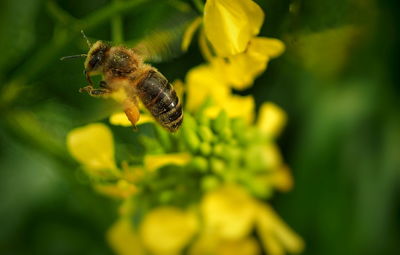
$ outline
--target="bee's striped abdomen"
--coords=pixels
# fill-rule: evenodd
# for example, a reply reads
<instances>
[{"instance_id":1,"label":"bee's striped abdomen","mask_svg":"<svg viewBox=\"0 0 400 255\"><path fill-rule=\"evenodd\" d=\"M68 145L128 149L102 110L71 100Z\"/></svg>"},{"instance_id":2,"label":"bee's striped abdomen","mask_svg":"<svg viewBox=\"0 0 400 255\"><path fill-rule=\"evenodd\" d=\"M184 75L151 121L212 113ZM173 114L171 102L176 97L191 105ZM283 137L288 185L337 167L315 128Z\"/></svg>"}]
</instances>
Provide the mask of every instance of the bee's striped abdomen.
<instances>
[{"instance_id":1,"label":"bee's striped abdomen","mask_svg":"<svg viewBox=\"0 0 400 255\"><path fill-rule=\"evenodd\" d=\"M176 132L181 125L183 120L183 116L182 107L174 89L164 76L159 73L155 71L150 71L148 76L141 81L137 86L137 92L139 97L145 106L151 113L154 117L160 124L171 132Z\"/></svg>"}]
</instances>

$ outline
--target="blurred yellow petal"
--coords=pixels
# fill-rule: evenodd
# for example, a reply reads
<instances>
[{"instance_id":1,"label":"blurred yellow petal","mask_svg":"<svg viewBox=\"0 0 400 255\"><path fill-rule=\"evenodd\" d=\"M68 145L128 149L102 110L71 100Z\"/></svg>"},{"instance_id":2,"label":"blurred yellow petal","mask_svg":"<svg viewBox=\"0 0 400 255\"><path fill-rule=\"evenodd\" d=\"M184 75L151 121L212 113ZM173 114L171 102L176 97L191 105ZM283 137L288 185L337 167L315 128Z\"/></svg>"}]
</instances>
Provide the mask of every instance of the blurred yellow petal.
<instances>
[{"instance_id":1,"label":"blurred yellow petal","mask_svg":"<svg viewBox=\"0 0 400 255\"><path fill-rule=\"evenodd\" d=\"M283 160L281 154L277 145L273 143L269 143L260 147L261 159L260 165L264 166L267 170L274 170L281 166Z\"/></svg>"},{"instance_id":2,"label":"blurred yellow petal","mask_svg":"<svg viewBox=\"0 0 400 255\"><path fill-rule=\"evenodd\" d=\"M293 178L288 167L284 165L280 167L273 173L272 181L273 185L279 190L285 192L286 192L292 189L293 185Z\"/></svg>"},{"instance_id":3,"label":"blurred yellow petal","mask_svg":"<svg viewBox=\"0 0 400 255\"><path fill-rule=\"evenodd\" d=\"M256 37L251 39L249 47L250 54L254 54L255 55L259 54L262 57L267 56L270 58L275 58L281 55L285 51L285 47L284 43L280 40L272 38L260 37Z\"/></svg>"},{"instance_id":4,"label":"blurred yellow petal","mask_svg":"<svg viewBox=\"0 0 400 255\"><path fill-rule=\"evenodd\" d=\"M224 57L237 54L241 52L245 51L248 43L252 37L258 34L264 19L264 14L261 8L254 2L250 0L208 0L205 5L204 12L204 24L206 36L213 46L218 56Z\"/></svg>"},{"instance_id":5,"label":"blurred yellow petal","mask_svg":"<svg viewBox=\"0 0 400 255\"><path fill-rule=\"evenodd\" d=\"M130 221L129 218L121 218L109 229L107 235L107 239L111 247L117 255L146 255L145 251L140 241L138 234L134 230Z\"/></svg>"},{"instance_id":6,"label":"blurred yellow petal","mask_svg":"<svg viewBox=\"0 0 400 255\"><path fill-rule=\"evenodd\" d=\"M210 118L213 119L217 117L221 111L225 111L230 118L243 118L246 122L251 123L254 118L254 112L255 104L253 96L244 96L232 95L228 97L227 96L225 101L220 103L219 105L215 104L213 106L209 107L205 110L205 114Z\"/></svg>"},{"instance_id":7,"label":"blurred yellow petal","mask_svg":"<svg viewBox=\"0 0 400 255\"><path fill-rule=\"evenodd\" d=\"M111 115L109 119L109 122L114 125L118 125L127 127L132 125L131 123L124 112L119 112ZM154 119L150 114L146 113L141 113L140 116L139 120L136 124L136 126L138 126L142 124L150 122L154 122Z\"/></svg>"},{"instance_id":8,"label":"blurred yellow petal","mask_svg":"<svg viewBox=\"0 0 400 255\"><path fill-rule=\"evenodd\" d=\"M220 237L216 235L214 234L216 233L203 233L193 242L189 249L188 254L191 255L211 255L215 254L216 248L220 241Z\"/></svg>"},{"instance_id":9,"label":"blurred yellow petal","mask_svg":"<svg viewBox=\"0 0 400 255\"><path fill-rule=\"evenodd\" d=\"M114 157L114 145L112 133L106 125L99 123L97 123L74 129L67 134L67 147L72 156L82 164L90 175L94 177L105 177L111 175L116 175L117 173Z\"/></svg>"},{"instance_id":10,"label":"blurred yellow petal","mask_svg":"<svg viewBox=\"0 0 400 255\"><path fill-rule=\"evenodd\" d=\"M115 184L110 185L108 184L97 184L94 186L97 192L98 192L105 195L116 198L127 198L136 193L138 190L136 186L124 180L120 180Z\"/></svg>"},{"instance_id":11,"label":"blurred yellow petal","mask_svg":"<svg viewBox=\"0 0 400 255\"><path fill-rule=\"evenodd\" d=\"M277 255L284 254L285 249L286 250L292 253L297 253L301 252L304 248L304 244L303 240L286 225L275 212L271 207L267 205L262 203L258 203L257 212L257 218L256 227L263 245L268 254Z\"/></svg>"},{"instance_id":12,"label":"blurred yellow petal","mask_svg":"<svg viewBox=\"0 0 400 255\"><path fill-rule=\"evenodd\" d=\"M183 36L182 43L181 47L183 51L187 51L194 35L197 29L198 29L202 22L202 18L201 17L197 17L187 28Z\"/></svg>"},{"instance_id":13,"label":"blurred yellow petal","mask_svg":"<svg viewBox=\"0 0 400 255\"><path fill-rule=\"evenodd\" d=\"M239 239L248 235L252 229L255 218L256 211L253 199L246 192L246 191L236 186L226 186L210 192L205 195L201 203L201 210L204 220L205 227L211 232L215 232L223 238L228 239Z\"/></svg>"},{"instance_id":14,"label":"blurred yellow petal","mask_svg":"<svg viewBox=\"0 0 400 255\"><path fill-rule=\"evenodd\" d=\"M124 160L121 165L122 169L122 177L129 182L134 183L138 182L139 181L144 177L145 173L145 171L143 167L141 166L129 166Z\"/></svg>"},{"instance_id":15,"label":"blurred yellow petal","mask_svg":"<svg viewBox=\"0 0 400 255\"><path fill-rule=\"evenodd\" d=\"M151 155L145 155L144 162L145 169L149 171L154 171L157 169L167 165L172 165L183 166L187 164L191 159L191 154L187 153L175 153L177 154L173 154Z\"/></svg>"},{"instance_id":16,"label":"blurred yellow petal","mask_svg":"<svg viewBox=\"0 0 400 255\"><path fill-rule=\"evenodd\" d=\"M218 104L222 104L230 94L230 89L226 84L224 78L209 65L201 65L190 70L187 75L186 80L188 90L187 105L188 110L193 111L197 109L204 101L208 97L212 97L214 101Z\"/></svg>"},{"instance_id":17,"label":"blurred yellow petal","mask_svg":"<svg viewBox=\"0 0 400 255\"><path fill-rule=\"evenodd\" d=\"M249 123L253 122L255 105L254 98L251 96L240 96L234 95L230 97L230 98L227 102L225 109L227 113L230 118L234 118L238 117L242 118L248 122Z\"/></svg>"},{"instance_id":18,"label":"blurred yellow petal","mask_svg":"<svg viewBox=\"0 0 400 255\"><path fill-rule=\"evenodd\" d=\"M216 255L256 255L261 253L260 248L257 242L254 238L250 238L239 239L241 240L229 241L224 241L220 243L216 249Z\"/></svg>"},{"instance_id":19,"label":"blurred yellow petal","mask_svg":"<svg viewBox=\"0 0 400 255\"><path fill-rule=\"evenodd\" d=\"M174 80L172 84L173 87L176 92L177 95L180 100L184 99L183 98L184 90L184 86L183 82L179 79L175 80ZM182 101L181 102L182 104Z\"/></svg>"},{"instance_id":20,"label":"blurred yellow petal","mask_svg":"<svg viewBox=\"0 0 400 255\"><path fill-rule=\"evenodd\" d=\"M111 115L109 119L109 122L114 125L127 126L132 126L131 122L129 120L124 112L119 112Z\"/></svg>"},{"instance_id":21,"label":"blurred yellow petal","mask_svg":"<svg viewBox=\"0 0 400 255\"><path fill-rule=\"evenodd\" d=\"M178 254L189 242L197 230L198 226L197 218L193 213L184 211L178 208L170 207L160 207L155 209L146 215L140 227L140 235L146 248L154 254L157 255L167 255Z\"/></svg>"},{"instance_id":22,"label":"blurred yellow petal","mask_svg":"<svg viewBox=\"0 0 400 255\"><path fill-rule=\"evenodd\" d=\"M285 112L279 107L276 105L272 103L263 103L259 111L259 115L257 125L260 131L264 134L270 137L275 137L279 135L285 125L287 121L287 116Z\"/></svg>"},{"instance_id":23,"label":"blurred yellow petal","mask_svg":"<svg viewBox=\"0 0 400 255\"><path fill-rule=\"evenodd\" d=\"M284 44L276 39L257 37L251 39L250 43L246 51L237 55L231 56L226 59L220 58L214 58L211 62L213 66L217 69L216 71L222 74L225 78L227 83L236 89L242 90L247 88L252 85L256 77L260 75L267 67L268 62L272 57L276 57L284 52Z\"/></svg>"}]
</instances>

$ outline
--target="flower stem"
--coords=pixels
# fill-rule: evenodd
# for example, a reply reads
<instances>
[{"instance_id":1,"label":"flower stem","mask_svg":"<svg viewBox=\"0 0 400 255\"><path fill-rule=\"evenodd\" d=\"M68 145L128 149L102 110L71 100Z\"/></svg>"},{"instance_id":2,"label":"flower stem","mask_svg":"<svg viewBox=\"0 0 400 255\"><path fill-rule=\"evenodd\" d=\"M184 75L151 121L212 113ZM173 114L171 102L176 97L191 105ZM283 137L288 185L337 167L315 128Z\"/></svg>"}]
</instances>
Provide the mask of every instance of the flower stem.
<instances>
[{"instance_id":1,"label":"flower stem","mask_svg":"<svg viewBox=\"0 0 400 255\"><path fill-rule=\"evenodd\" d=\"M123 21L122 16L118 13L112 17L111 22L112 39L115 43L119 44L123 42L124 41L123 36ZM114 2L118 2L121 0L114 0Z\"/></svg>"}]
</instances>

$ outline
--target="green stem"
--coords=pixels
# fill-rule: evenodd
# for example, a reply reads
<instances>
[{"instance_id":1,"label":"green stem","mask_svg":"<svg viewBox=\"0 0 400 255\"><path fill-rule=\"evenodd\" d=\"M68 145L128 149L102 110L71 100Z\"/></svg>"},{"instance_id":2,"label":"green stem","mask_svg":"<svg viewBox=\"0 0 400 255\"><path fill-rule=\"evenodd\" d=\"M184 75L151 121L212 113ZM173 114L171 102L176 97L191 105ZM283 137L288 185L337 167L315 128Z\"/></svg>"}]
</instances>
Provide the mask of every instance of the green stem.
<instances>
[{"instance_id":1,"label":"green stem","mask_svg":"<svg viewBox=\"0 0 400 255\"><path fill-rule=\"evenodd\" d=\"M121 15L119 14L117 14L113 16L111 20L111 25L112 39L115 43L120 44L124 41L123 34L123 20ZM114 0L114 2L118 2L122 0Z\"/></svg>"},{"instance_id":2,"label":"green stem","mask_svg":"<svg viewBox=\"0 0 400 255\"><path fill-rule=\"evenodd\" d=\"M122 43L124 41L123 36L123 30L122 19L121 15L116 15L112 18L111 22L112 38L113 42L117 43L118 44Z\"/></svg>"}]
</instances>

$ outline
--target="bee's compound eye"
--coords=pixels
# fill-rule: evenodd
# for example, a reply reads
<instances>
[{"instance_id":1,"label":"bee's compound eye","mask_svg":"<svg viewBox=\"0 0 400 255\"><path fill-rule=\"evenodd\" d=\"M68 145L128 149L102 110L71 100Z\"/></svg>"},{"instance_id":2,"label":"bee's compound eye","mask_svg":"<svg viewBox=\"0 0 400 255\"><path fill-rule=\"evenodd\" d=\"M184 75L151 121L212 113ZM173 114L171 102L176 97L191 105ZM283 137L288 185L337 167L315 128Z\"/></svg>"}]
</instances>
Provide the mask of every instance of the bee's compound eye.
<instances>
[{"instance_id":1,"label":"bee's compound eye","mask_svg":"<svg viewBox=\"0 0 400 255\"><path fill-rule=\"evenodd\" d=\"M93 69L95 68L100 64L101 60L101 55L100 57L98 53L97 55L93 56L91 60L89 62L89 66Z\"/></svg>"}]
</instances>

